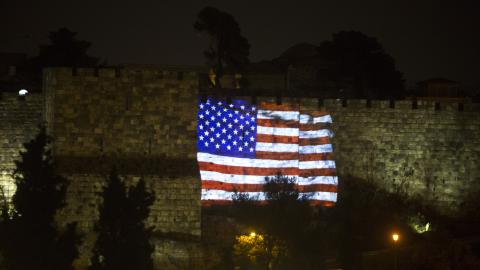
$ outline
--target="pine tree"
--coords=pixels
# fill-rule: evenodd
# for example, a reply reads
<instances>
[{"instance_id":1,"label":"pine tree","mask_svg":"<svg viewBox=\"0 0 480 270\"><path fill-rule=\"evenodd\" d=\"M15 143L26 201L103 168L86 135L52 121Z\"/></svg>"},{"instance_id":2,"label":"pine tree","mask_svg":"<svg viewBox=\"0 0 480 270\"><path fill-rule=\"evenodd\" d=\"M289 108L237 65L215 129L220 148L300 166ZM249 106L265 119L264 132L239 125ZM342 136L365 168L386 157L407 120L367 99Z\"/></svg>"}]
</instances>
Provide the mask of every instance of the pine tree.
<instances>
[{"instance_id":1,"label":"pine tree","mask_svg":"<svg viewBox=\"0 0 480 270\"><path fill-rule=\"evenodd\" d=\"M57 211L65 205L65 196L68 180L55 174L49 146L50 141L43 128L32 141L24 144L26 150L20 153L20 160L16 162L16 168L13 174L16 186L16 191L12 199L12 209L8 211L2 211L1 228L1 247L4 267L9 270L22 269L48 269L57 270L73 269L72 263L78 254L76 247L80 239L75 230L76 224L70 224L63 230L56 226L54 219Z\"/></svg>"},{"instance_id":2,"label":"pine tree","mask_svg":"<svg viewBox=\"0 0 480 270\"><path fill-rule=\"evenodd\" d=\"M153 263L151 257L153 250L153 245L149 242L152 232L151 228L146 228L144 222L149 214L149 208L154 200L154 196L146 190L145 182L141 180L127 191L126 186L115 172L112 172L103 191L103 204L99 207L100 217L96 229L98 236L94 249L94 254L91 260L92 261L91 270L104 270L139 269L146 270L153 269Z\"/></svg>"}]
</instances>

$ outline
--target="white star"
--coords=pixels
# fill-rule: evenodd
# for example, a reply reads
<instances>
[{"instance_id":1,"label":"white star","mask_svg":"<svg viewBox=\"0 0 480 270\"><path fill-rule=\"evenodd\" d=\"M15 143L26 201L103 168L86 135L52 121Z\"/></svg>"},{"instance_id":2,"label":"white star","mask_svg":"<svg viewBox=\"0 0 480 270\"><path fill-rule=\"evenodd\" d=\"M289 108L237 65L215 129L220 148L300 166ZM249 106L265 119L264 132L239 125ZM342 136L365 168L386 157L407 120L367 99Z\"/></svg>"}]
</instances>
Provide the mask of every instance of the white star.
<instances>
[{"instance_id":1,"label":"white star","mask_svg":"<svg viewBox=\"0 0 480 270\"><path fill-rule=\"evenodd\" d=\"M205 110L205 114L208 115L211 113L207 110L206 112Z\"/></svg>"},{"instance_id":2,"label":"white star","mask_svg":"<svg viewBox=\"0 0 480 270\"><path fill-rule=\"evenodd\" d=\"M217 116L221 116L221 112L217 112Z\"/></svg>"},{"instance_id":3,"label":"white star","mask_svg":"<svg viewBox=\"0 0 480 270\"><path fill-rule=\"evenodd\" d=\"M242 131L244 127L245 126L241 125L239 127Z\"/></svg>"},{"instance_id":4,"label":"white star","mask_svg":"<svg viewBox=\"0 0 480 270\"><path fill-rule=\"evenodd\" d=\"M205 142L205 146L209 147L207 146L209 145L208 142Z\"/></svg>"},{"instance_id":5,"label":"white star","mask_svg":"<svg viewBox=\"0 0 480 270\"><path fill-rule=\"evenodd\" d=\"M210 118L213 122L215 120L215 116L211 116Z\"/></svg>"},{"instance_id":6,"label":"white star","mask_svg":"<svg viewBox=\"0 0 480 270\"><path fill-rule=\"evenodd\" d=\"M221 142L223 144L225 144L226 142L223 138Z\"/></svg>"},{"instance_id":7,"label":"white star","mask_svg":"<svg viewBox=\"0 0 480 270\"><path fill-rule=\"evenodd\" d=\"M238 134L238 131L236 129L232 132L236 135Z\"/></svg>"},{"instance_id":8,"label":"white star","mask_svg":"<svg viewBox=\"0 0 480 270\"><path fill-rule=\"evenodd\" d=\"M219 133L217 133L216 136L218 138L222 135Z\"/></svg>"},{"instance_id":9,"label":"white star","mask_svg":"<svg viewBox=\"0 0 480 270\"><path fill-rule=\"evenodd\" d=\"M232 143L234 146L237 145L237 141L233 141L233 143Z\"/></svg>"},{"instance_id":10,"label":"white star","mask_svg":"<svg viewBox=\"0 0 480 270\"><path fill-rule=\"evenodd\" d=\"M213 132L215 129L216 128L212 127L209 129Z\"/></svg>"},{"instance_id":11,"label":"white star","mask_svg":"<svg viewBox=\"0 0 480 270\"><path fill-rule=\"evenodd\" d=\"M240 152L244 149L240 146L238 149L239 152L240 150Z\"/></svg>"},{"instance_id":12,"label":"white star","mask_svg":"<svg viewBox=\"0 0 480 270\"><path fill-rule=\"evenodd\" d=\"M250 121L247 120L246 123L248 126L250 123Z\"/></svg>"},{"instance_id":13,"label":"white star","mask_svg":"<svg viewBox=\"0 0 480 270\"><path fill-rule=\"evenodd\" d=\"M234 116L232 115L234 114L230 113L227 115L231 118Z\"/></svg>"},{"instance_id":14,"label":"white star","mask_svg":"<svg viewBox=\"0 0 480 270\"><path fill-rule=\"evenodd\" d=\"M250 132L247 130L246 132L245 130L245 135L249 135Z\"/></svg>"},{"instance_id":15,"label":"white star","mask_svg":"<svg viewBox=\"0 0 480 270\"><path fill-rule=\"evenodd\" d=\"M239 114L239 111L234 111L235 114Z\"/></svg>"},{"instance_id":16,"label":"white star","mask_svg":"<svg viewBox=\"0 0 480 270\"><path fill-rule=\"evenodd\" d=\"M227 108L224 108L223 111L226 112L227 110Z\"/></svg>"},{"instance_id":17,"label":"white star","mask_svg":"<svg viewBox=\"0 0 480 270\"><path fill-rule=\"evenodd\" d=\"M231 146L229 145L227 145L227 149L230 150L231 148Z\"/></svg>"},{"instance_id":18,"label":"white star","mask_svg":"<svg viewBox=\"0 0 480 270\"><path fill-rule=\"evenodd\" d=\"M229 140L233 137L229 134L228 136L227 136Z\"/></svg>"},{"instance_id":19,"label":"white star","mask_svg":"<svg viewBox=\"0 0 480 270\"><path fill-rule=\"evenodd\" d=\"M210 138L210 142L214 142L214 138Z\"/></svg>"},{"instance_id":20,"label":"white star","mask_svg":"<svg viewBox=\"0 0 480 270\"><path fill-rule=\"evenodd\" d=\"M254 149L252 148L248 149L251 151L249 152L253 152Z\"/></svg>"},{"instance_id":21,"label":"white star","mask_svg":"<svg viewBox=\"0 0 480 270\"><path fill-rule=\"evenodd\" d=\"M203 135L200 135L199 138L201 141L204 139Z\"/></svg>"},{"instance_id":22,"label":"white star","mask_svg":"<svg viewBox=\"0 0 480 270\"><path fill-rule=\"evenodd\" d=\"M251 126L251 130L254 131L255 129L255 127L253 126Z\"/></svg>"},{"instance_id":23,"label":"white star","mask_svg":"<svg viewBox=\"0 0 480 270\"><path fill-rule=\"evenodd\" d=\"M206 122L205 120L205 124L208 125L211 123L207 120Z\"/></svg>"},{"instance_id":24,"label":"white star","mask_svg":"<svg viewBox=\"0 0 480 270\"><path fill-rule=\"evenodd\" d=\"M206 131L204 132L205 136L208 136L210 134L208 133L210 132Z\"/></svg>"},{"instance_id":25,"label":"white star","mask_svg":"<svg viewBox=\"0 0 480 270\"><path fill-rule=\"evenodd\" d=\"M201 113L199 116L200 119L203 119L204 117L203 113L202 115Z\"/></svg>"},{"instance_id":26,"label":"white star","mask_svg":"<svg viewBox=\"0 0 480 270\"><path fill-rule=\"evenodd\" d=\"M204 108L204 104L200 104L200 108L203 109Z\"/></svg>"},{"instance_id":27,"label":"white star","mask_svg":"<svg viewBox=\"0 0 480 270\"><path fill-rule=\"evenodd\" d=\"M224 122L228 121L227 120L225 117L221 120Z\"/></svg>"},{"instance_id":28,"label":"white star","mask_svg":"<svg viewBox=\"0 0 480 270\"><path fill-rule=\"evenodd\" d=\"M204 126L202 125L200 125L199 128L201 130L203 130Z\"/></svg>"},{"instance_id":29,"label":"white star","mask_svg":"<svg viewBox=\"0 0 480 270\"><path fill-rule=\"evenodd\" d=\"M215 106L211 106L211 109L214 110L217 108Z\"/></svg>"},{"instance_id":30,"label":"white star","mask_svg":"<svg viewBox=\"0 0 480 270\"><path fill-rule=\"evenodd\" d=\"M235 123L238 123L238 119L236 117L234 120Z\"/></svg>"},{"instance_id":31,"label":"white star","mask_svg":"<svg viewBox=\"0 0 480 270\"><path fill-rule=\"evenodd\" d=\"M246 112L246 116L250 116L250 113L248 112Z\"/></svg>"},{"instance_id":32,"label":"white star","mask_svg":"<svg viewBox=\"0 0 480 270\"><path fill-rule=\"evenodd\" d=\"M233 104L229 104L229 107L232 108L235 106Z\"/></svg>"},{"instance_id":33,"label":"white star","mask_svg":"<svg viewBox=\"0 0 480 270\"><path fill-rule=\"evenodd\" d=\"M254 137L252 136L250 137L250 141L254 142L252 141L254 141Z\"/></svg>"},{"instance_id":34,"label":"white star","mask_svg":"<svg viewBox=\"0 0 480 270\"><path fill-rule=\"evenodd\" d=\"M216 104L219 106L223 105L222 104L222 102L220 101Z\"/></svg>"},{"instance_id":35,"label":"white star","mask_svg":"<svg viewBox=\"0 0 480 270\"><path fill-rule=\"evenodd\" d=\"M226 133L226 129L224 127L222 130L222 133Z\"/></svg>"},{"instance_id":36,"label":"white star","mask_svg":"<svg viewBox=\"0 0 480 270\"><path fill-rule=\"evenodd\" d=\"M230 122L228 125L228 128L232 128L233 126Z\"/></svg>"},{"instance_id":37,"label":"white star","mask_svg":"<svg viewBox=\"0 0 480 270\"><path fill-rule=\"evenodd\" d=\"M221 125L220 122L217 122L216 125L218 127L222 126Z\"/></svg>"},{"instance_id":38,"label":"white star","mask_svg":"<svg viewBox=\"0 0 480 270\"><path fill-rule=\"evenodd\" d=\"M253 123L255 120L255 119L252 115L251 120Z\"/></svg>"},{"instance_id":39,"label":"white star","mask_svg":"<svg viewBox=\"0 0 480 270\"><path fill-rule=\"evenodd\" d=\"M243 121L244 117L243 115L242 115L240 115L240 119L242 119Z\"/></svg>"},{"instance_id":40,"label":"white star","mask_svg":"<svg viewBox=\"0 0 480 270\"><path fill-rule=\"evenodd\" d=\"M221 145L217 144L215 145L217 149L221 147L219 146Z\"/></svg>"},{"instance_id":41,"label":"white star","mask_svg":"<svg viewBox=\"0 0 480 270\"><path fill-rule=\"evenodd\" d=\"M245 109L245 106L243 105L239 107L243 110Z\"/></svg>"},{"instance_id":42,"label":"white star","mask_svg":"<svg viewBox=\"0 0 480 270\"><path fill-rule=\"evenodd\" d=\"M254 107L252 107L252 111L255 111L257 109Z\"/></svg>"},{"instance_id":43,"label":"white star","mask_svg":"<svg viewBox=\"0 0 480 270\"><path fill-rule=\"evenodd\" d=\"M248 146L248 142L244 142L244 146Z\"/></svg>"}]
</instances>

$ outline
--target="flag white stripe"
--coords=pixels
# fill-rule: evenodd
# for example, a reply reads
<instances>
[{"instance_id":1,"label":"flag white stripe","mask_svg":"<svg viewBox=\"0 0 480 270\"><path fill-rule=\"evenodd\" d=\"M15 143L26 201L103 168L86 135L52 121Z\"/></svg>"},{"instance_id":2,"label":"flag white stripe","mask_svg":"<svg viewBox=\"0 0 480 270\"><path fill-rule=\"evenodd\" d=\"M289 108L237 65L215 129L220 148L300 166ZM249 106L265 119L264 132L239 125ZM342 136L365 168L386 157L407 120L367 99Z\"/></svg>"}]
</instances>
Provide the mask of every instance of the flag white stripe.
<instances>
[{"instance_id":1,"label":"flag white stripe","mask_svg":"<svg viewBox=\"0 0 480 270\"><path fill-rule=\"evenodd\" d=\"M298 121L300 113L297 111L282 111L262 110L258 110L257 113L257 118L260 119L274 119L289 120Z\"/></svg>"},{"instance_id":2,"label":"flag white stripe","mask_svg":"<svg viewBox=\"0 0 480 270\"><path fill-rule=\"evenodd\" d=\"M226 174L212 171L208 171L200 170L201 180L209 180L222 182L226 183L237 184L264 184L266 176L252 175L246 175ZM292 177L296 179L296 184L300 185L323 184L328 184L337 185L338 181L338 176L322 176L300 177L297 175L283 175L286 177Z\"/></svg>"},{"instance_id":3,"label":"flag white stripe","mask_svg":"<svg viewBox=\"0 0 480 270\"><path fill-rule=\"evenodd\" d=\"M241 158L225 156L199 152L197 155L197 160L200 162L206 162L221 165L244 167L271 168L297 168L304 169L327 168L335 168L335 161L331 160L302 161L294 160L275 160L267 159L245 158Z\"/></svg>"},{"instance_id":4,"label":"flag white stripe","mask_svg":"<svg viewBox=\"0 0 480 270\"><path fill-rule=\"evenodd\" d=\"M320 145L312 145L300 146L298 151L299 151L300 154L304 154L321 153L326 153L333 152L333 148L331 144L324 144Z\"/></svg>"},{"instance_id":5,"label":"flag white stripe","mask_svg":"<svg viewBox=\"0 0 480 270\"><path fill-rule=\"evenodd\" d=\"M313 117L309 115L305 114L301 114L299 120L300 118L300 124L307 124L311 123L315 124L320 123L332 123L332 119L330 115L328 115L317 117Z\"/></svg>"},{"instance_id":6,"label":"flag white stripe","mask_svg":"<svg viewBox=\"0 0 480 270\"><path fill-rule=\"evenodd\" d=\"M269 152L294 152L298 153L299 151L299 145L297 144L293 144L275 143L271 143L257 142L256 145L256 151Z\"/></svg>"},{"instance_id":7,"label":"flag white stripe","mask_svg":"<svg viewBox=\"0 0 480 270\"><path fill-rule=\"evenodd\" d=\"M257 126L257 134L277 135L278 136L286 136L297 137L299 134L299 128L285 128L271 127Z\"/></svg>"},{"instance_id":8,"label":"flag white stripe","mask_svg":"<svg viewBox=\"0 0 480 270\"><path fill-rule=\"evenodd\" d=\"M222 190L202 189L202 200L232 200L232 196L236 193ZM309 200L315 200L328 201L335 202L337 198L337 193L331 192L306 192L304 193L300 193L300 195L307 195ZM242 192L242 194L247 194L251 199L256 200L265 200L265 192Z\"/></svg>"},{"instance_id":9,"label":"flag white stripe","mask_svg":"<svg viewBox=\"0 0 480 270\"><path fill-rule=\"evenodd\" d=\"M319 130L300 131L299 132L299 138L311 138L328 137L332 137L333 133L330 130L326 129L321 129Z\"/></svg>"},{"instance_id":10,"label":"flag white stripe","mask_svg":"<svg viewBox=\"0 0 480 270\"><path fill-rule=\"evenodd\" d=\"M301 169L315 169L332 168L336 168L336 166L335 161L331 160L317 160L315 161L302 161L298 162L298 168Z\"/></svg>"}]
</instances>

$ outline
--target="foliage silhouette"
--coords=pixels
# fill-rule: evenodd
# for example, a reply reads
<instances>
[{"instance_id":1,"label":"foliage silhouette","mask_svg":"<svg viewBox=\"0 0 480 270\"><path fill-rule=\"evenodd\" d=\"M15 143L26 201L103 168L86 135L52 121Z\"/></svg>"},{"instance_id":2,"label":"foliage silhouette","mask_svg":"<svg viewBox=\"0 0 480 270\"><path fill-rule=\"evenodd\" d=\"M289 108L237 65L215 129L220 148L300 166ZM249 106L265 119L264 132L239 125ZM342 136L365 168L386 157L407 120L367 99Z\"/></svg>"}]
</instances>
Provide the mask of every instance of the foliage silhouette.
<instances>
[{"instance_id":1,"label":"foliage silhouette","mask_svg":"<svg viewBox=\"0 0 480 270\"><path fill-rule=\"evenodd\" d=\"M317 251L308 238L310 232L313 213L308 201L308 197L302 196L296 188L296 182L294 178L278 175L274 177L267 177L264 187L266 201L264 205L260 206L254 199L249 197L242 193L237 193L234 198L236 216L239 221L252 227L261 235L265 253L257 263L252 265L243 265L244 269L255 267L262 269L309 269L314 266L309 264L310 261L305 259L307 249L311 248ZM238 261L246 262L246 260L239 258Z\"/></svg>"},{"instance_id":2,"label":"foliage silhouette","mask_svg":"<svg viewBox=\"0 0 480 270\"><path fill-rule=\"evenodd\" d=\"M107 185L102 192L103 204L99 206L100 217L95 229L98 235L93 252L91 270L98 270L145 269L143 270L153 269L153 264L151 256L153 251L153 247L150 241L153 229L145 227L144 221L148 217L151 206L154 200L153 194L147 191L144 180L140 180L137 184L128 190L115 171L113 171L107 180Z\"/></svg>"},{"instance_id":3,"label":"foliage silhouette","mask_svg":"<svg viewBox=\"0 0 480 270\"><path fill-rule=\"evenodd\" d=\"M338 82L348 80L352 84L354 92L354 96L366 98L399 98L403 96L404 86L403 74L396 69L393 58L387 54L381 44L374 38L357 31L341 31L334 34L332 41L324 41L318 48L320 56L325 60L335 64L329 70L329 75L332 80Z\"/></svg>"},{"instance_id":4,"label":"foliage silhouette","mask_svg":"<svg viewBox=\"0 0 480 270\"><path fill-rule=\"evenodd\" d=\"M215 83L216 87L221 88L220 80L226 68L236 71L242 70L249 62L249 55L250 45L247 39L241 35L240 27L232 15L212 7L206 7L199 12L196 22L193 25L198 32L207 34L210 38L210 43L208 49L204 51L208 66L215 72Z\"/></svg>"},{"instance_id":5,"label":"foliage silhouette","mask_svg":"<svg viewBox=\"0 0 480 270\"><path fill-rule=\"evenodd\" d=\"M69 224L64 228L59 228L55 223L55 215L65 204L65 195L67 187L67 180L55 174L49 146L50 141L43 127L39 134L31 141L24 144L26 151L20 153L20 160L16 162L16 168L13 175L17 189L12 199L11 210L3 203L2 216L0 223L0 248L3 255L3 265L7 270L24 269L48 269L57 270L73 269L73 261L78 255L77 246L81 238L76 233L76 223Z\"/></svg>"}]
</instances>

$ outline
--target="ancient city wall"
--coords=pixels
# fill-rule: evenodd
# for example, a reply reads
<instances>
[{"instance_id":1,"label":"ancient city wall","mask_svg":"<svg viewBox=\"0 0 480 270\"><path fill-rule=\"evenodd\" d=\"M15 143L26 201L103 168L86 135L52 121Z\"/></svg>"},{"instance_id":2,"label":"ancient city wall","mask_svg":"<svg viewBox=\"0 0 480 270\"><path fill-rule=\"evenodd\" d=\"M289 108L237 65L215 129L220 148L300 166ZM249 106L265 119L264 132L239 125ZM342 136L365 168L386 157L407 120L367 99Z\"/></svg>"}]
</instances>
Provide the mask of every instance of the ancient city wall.
<instances>
[{"instance_id":1,"label":"ancient city wall","mask_svg":"<svg viewBox=\"0 0 480 270\"><path fill-rule=\"evenodd\" d=\"M20 151L23 149L23 143L28 141L34 137L38 130L39 125L43 120L43 110L44 102L43 95L38 93L30 94L24 97L19 97L18 93L6 92L0 92L0 184L3 187L7 197L11 196L14 192L14 188L11 175L15 166L15 160L18 160Z\"/></svg>"},{"instance_id":2,"label":"ancient city wall","mask_svg":"<svg viewBox=\"0 0 480 270\"><path fill-rule=\"evenodd\" d=\"M175 68L156 69L152 68L87 69L56 68L47 70L44 75L44 94L29 95L23 100L18 98L17 94L3 93L0 99L0 176L3 181L11 181L10 174L23 143L35 135L38 123L46 119L49 134L54 138L54 157L59 166L59 172L71 179L67 206L59 215L61 222L77 221L85 232L90 231L98 214L99 193L106 176L113 166L132 183L143 177L157 196L148 223L155 227L157 237L156 252L157 262L165 268L192 263L191 257L199 256L198 241L201 235L200 183L195 160L197 103L199 95L206 95L200 89L198 72L187 69ZM468 192L480 187L480 105L468 102L399 101L331 100L244 96L243 98L259 103L264 101L301 104L302 110L327 110L333 116L334 150L340 181L361 178L377 182L383 187L419 195L445 209L454 209ZM236 89L228 91L230 98L242 98L242 90ZM85 247L86 251L94 238L90 234ZM210 92L226 99L225 94Z\"/></svg>"}]
</instances>

